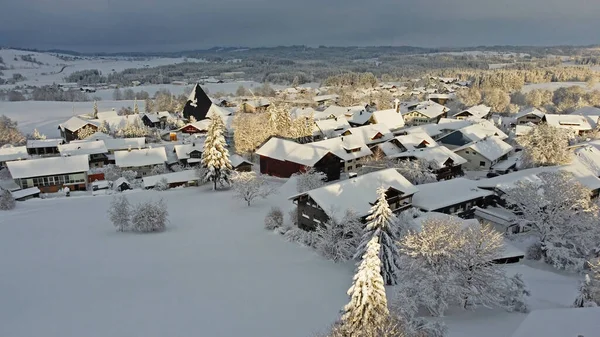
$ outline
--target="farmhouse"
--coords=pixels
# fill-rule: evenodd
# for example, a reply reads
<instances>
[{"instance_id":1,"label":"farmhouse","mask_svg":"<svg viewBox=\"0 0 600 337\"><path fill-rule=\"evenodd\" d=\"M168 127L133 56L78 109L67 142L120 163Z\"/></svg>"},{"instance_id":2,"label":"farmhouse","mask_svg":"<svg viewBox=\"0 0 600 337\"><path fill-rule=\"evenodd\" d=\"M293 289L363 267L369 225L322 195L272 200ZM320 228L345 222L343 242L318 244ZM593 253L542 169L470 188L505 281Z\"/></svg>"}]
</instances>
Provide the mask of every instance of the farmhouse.
<instances>
[{"instance_id":1,"label":"farmhouse","mask_svg":"<svg viewBox=\"0 0 600 337\"><path fill-rule=\"evenodd\" d=\"M174 145L174 151L179 162L184 165L194 166L199 164L201 161L204 144L204 141L194 141L190 144Z\"/></svg>"},{"instance_id":2,"label":"farmhouse","mask_svg":"<svg viewBox=\"0 0 600 337\"><path fill-rule=\"evenodd\" d=\"M539 124L542 120L545 114L545 113L535 108L528 108L517 113L514 117L516 121L515 125L525 125L530 123L535 124Z\"/></svg>"},{"instance_id":3,"label":"farmhouse","mask_svg":"<svg viewBox=\"0 0 600 337\"><path fill-rule=\"evenodd\" d=\"M341 136L347 136L354 135L361 138L367 146L371 147L377 144L385 142L391 140L394 136L386 126L381 124L371 124L363 126L351 128L345 131Z\"/></svg>"},{"instance_id":4,"label":"farmhouse","mask_svg":"<svg viewBox=\"0 0 600 337\"><path fill-rule=\"evenodd\" d=\"M272 137L259 148L255 153L260 156L260 173L279 177L288 178L292 175L313 168L326 174L329 181L339 179L342 168L342 160L337 156L326 149L300 144L287 140L275 137Z\"/></svg>"},{"instance_id":5,"label":"farmhouse","mask_svg":"<svg viewBox=\"0 0 600 337\"><path fill-rule=\"evenodd\" d=\"M97 140L99 141L78 142L60 145L58 147L61 156L89 155L90 167L101 167L108 163L108 151L103 140Z\"/></svg>"},{"instance_id":6,"label":"farmhouse","mask_svg":"<svg viewBox=\"0 0 600 337\"><path fill-rule=\"evenodd\" d=\"M473 213L473 206L484 207L491 203L494 193L490 191L478 188L475 181L464 178L456 178L454 179L426 184L418 185L418 191L413 198L413 206L427 212L437 212L447 214L453 214L465 218L470 217Z\"/></svg>"},{"instance_id":7,"label":"farmhouse","mask_svg":"<svg viewBox=\"0 0 600 337\"><path fill-rule=\"evenodd\" d=\"M487 170L491 168L500 161L507 159L509 154L513 151L513 147L502 140L498 137L492 136L463 146L455 149L454 152L467 160L467 163L464 164L464 168L468 170Z\"/></svg>"},{"instance_id":8,"label":"farmhouse","mask_svg":"<svg viewBox=\"0 0 600 337\"><path fill-rule=\"evenodd\" d=\"M142 115L142 121L146 126L154 128L165 128L167 121L167 119L171 116L169 112L167 111L162 111L164 112L150 113L146 113Z\"/></svg>"},{"instance_id":9,"label":"farmhouse","mask_svg":"<svg viewBox=\"0 0 600 337\"><path fill-rule=\"evenodd\" d=\"M380 124L386 127L393 132L397 132L397 131L405 126L405 123L401 113L400 113L395 109L389 109L385 110L374 111L370 119L370 124Z\"/></svg>"},{"instance_id":10,"label":"farmhouse","mask_svg":"<svg viewBox=\"0 0 600 337\"><path fill-rule=\"evenodd\" d=\"M241 172L248 172L252 171L252 166L255 165L251 162L236 154L232 154L229 158L233 169L236 171Z\"/></svg>"},{"instance_id":11,"label":"farmhouse","mask_svg":"<svg viewBox=\"0 0 600 337\"><path fill-rule=\"evenodd\" d=\"M166 152L164 147L158 147L156 148L150 148L138 150L134 150L118 151L114 153L116 165L123 170L130 170L138 172L138 178L149 175L154 167L158 165L164 165L167 160Z\"/></svg>"},{"instance_id":12,"label":"farmhouse","mask_svg":"<svg viewBox=\"0 0 600 337\"><path fill-rule=\"evenodd\" d=\"M180 132L188 134L194 134L199 133L203 134L207 133L210 124L210 120L208 119L203 119L205 120L198 121L191 123L189 123L185 125L179 129L175 130L176 132Z\"/></svg>"},{"instance_id":13,"label":"farmhouse","mask_svg":"<svg viewBox=\"0 0 600 337\"><path fill-rule=\"evenodd\" d=\"M197 186L199 178L195 170L184 170L182 171L169 173L151 176L147 176L142 178L144 188L148 189L156 186L160 180L165 179L167 182L170 188L181 186Z\"/></svg>"},{"instance_id":14,"label":"farmhouse","mask_svg":"<svg viewBox=\"0 0 600 337\"><path fill-rule=\"evenodd\" d=\"M87 174L89 168L88 155L79 155L67 157L50 157L46 158L7 162L6 164L14 180L23 190L32 187L38 187L43 193L50 193L57 192L61 187L68 186L72 191L81 190L86 190Z\"/></svg>"},{"instance_id":15,"label":"farmhouse","mask_svg":"<svg viewBox=\"0 0 600 337\"><path fill-rule=\"evenodd\" d=\"M210 99L202 89L199 84L196 84L189 97L184 107L183 113L183 117L189 120L192 116L198 121L202 120L206 118L208 112L212 105L212 101Z\"/></svg>"},{"instance_id":16,"label":"farmhouse","mask_svg":"<svg viewBox=\"0 0 600 337\"><path fill-rule=\"evenodd\" d=\"M331 184L290 197L298 208L298 226L305 230L314 230L320 225L325 225L329 219L341 220L346 210L354 211L360 217L366 217L370 209L377 199L377 189L383 187L387 189L386 198L393 212L397 213L411 207L412 196L418 189L394 169L386 169Z\"/></svg>"},{"instance_id":17,"label":"farmhouse","mask_svg":"<svg viewBox=\"0 0 600 337\"><path fill-rule=\"evenodd\" d=\"M329 151L342 159L344 172L353 172L363 166L360 160L372 155L372 152L359 135L351 135L349 136L344 136L306 144L303 145L307 147L312 147L324 150Z\"/></svg>"},{"instance_id":18,"label":"farmhouse","mask_svg":"<svg viewBox=\"0 0 600 337\"><path fill-rule=\"evenodd\" d=\"M314 136L315 140L337 137L343 134L347 130L351 128L351 127L347 120L344 116L341 116L330 119L319 120L315 121L315 129Z\"/></svg>"},{"instance_id":19,"label":"farmhouse","mask_svg":"<svg viewBox=\"0 0 600 337\"><path fill-rule=\"evenodd\" d=\"M69 142L73 140L79 140L79 134L80 130L86 127L92 128L94 131L98 129L99 125L92 121L83 119L75 115L65 122L59 125L58 129L60 130L61 136L65 141Z\"/></svg>"},{"instance_id":20,"label":"farmhouse","mask_svg":"<svg viewBox=\"0 0 600 337\"><path fill-rule=\"evenodd\" d=\"M559 128L568 130L578 135L582 135L589 132L593 129L588 120L588 119L582 116L574 115L545 114L541 121L545 122L551 126Z\"/></svg>"},{"instance_id":21,"label":"farmhouse","mask_svg":"<svg viewBox=\"0 0 600 337\"><path fill-rule=\"evenodd\" d=\"M49 156L58 155L59 153L58 146L65 143L63 139L45 139L43 140L28 140L26 145L27 151L30 155Z\"/></svg>"},{"instance_id":22,"label":"farmhouse","mask_svg":"<svg viewBox=\"0 0 600 337\"><path fill-rule=\"evenodd\" d=\"M401 111L406 124L411 125L419 125L437 123L442 117L446 117L446 114L449 109L444 106L432 101L423 101L423 102L403 104L401 106Z\"/></svg>"},{"instance_id":23,"label":"farmhouse","mask_svg":"<svg viewBox=\"0 0 600 337\"><path fill-rule=\"evenodd\" d=\"M6 145L0 148L0 167L5 166L5 163L9 161L29 159L29 155L26 146L18 146Z\"/></svg>"},{"instance_id":24,"label":"farmhouse","mask_svg":"<svg viewBox=\"0 0 600 337\"><path fill-rule=\"evenodd\" d=\"M243 102L240 106L240 111L246 113L252 113L265 112L267 109L271 104L268 100L264 99L258 99L254 100L248 100Z\"/></svg>"},{"instance_id":25,"label":"farmhouse","mask_svg":"<svg viewBox=\"0 0 600 337\"><path fill-rule=\"evenodd\" d=\"M487 106L483 105L477 105L464 110L455 114L453 117L460 120L463 119L471 118L482 119L488 119L490 115L491 108Z\"/></svg>"},{"instance_id":26,"label":"farmhouse","mask_svg":"<svg viewBox=\"0 0 600 337\"><path fill-rule=\"evenodd\" d=\"M394 159L406 159L410 160L419 159L424 160L430 163L430 168L437 177L438 180L443 180L450 179L463 174L462 165L467 164L467 160L443 146L435 146L431 147L419 148L410 150L397 154L389 156L387 157Z\"/></svg>"}]
</instances>

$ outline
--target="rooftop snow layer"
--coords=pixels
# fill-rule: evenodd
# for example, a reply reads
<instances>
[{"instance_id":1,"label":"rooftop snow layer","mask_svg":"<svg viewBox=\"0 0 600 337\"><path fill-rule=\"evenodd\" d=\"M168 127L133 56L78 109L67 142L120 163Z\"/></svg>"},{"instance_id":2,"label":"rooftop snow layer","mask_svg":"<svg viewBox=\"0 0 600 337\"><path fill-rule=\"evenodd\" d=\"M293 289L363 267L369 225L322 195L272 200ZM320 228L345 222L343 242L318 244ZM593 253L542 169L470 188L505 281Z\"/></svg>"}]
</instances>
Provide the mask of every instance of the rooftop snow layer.
<instances>
[{"instance_id":1,"label":"rooftop snow layer","mask_svg":"<svg viewBox=\"0 0 600 337\"><path fill-rule=\"evenodd\" d=\"M62 157L51 157L21 161L13 161L6 164L14 180L17 179L64 174L80 172L87 172L89 169L88 155L76 155L78 156Z\"/></svg>"},{"instance_id":2,"label":"rooftop snow layer","mask_svg":"<svg viewBox=\"0 0 600 337\"><path fill-rule=\"evenodd\" d=\"M465 149L469 148L491 161L494 161L509 153L513 150L513 147L499 138L499 137L494 136L474 142L455 149L454 148L454 152L458 152Z\"/></svg>"},{"instance_id":3,"label":"rooftop snow layer","mask_svg":"<svg viewBox=\"0 0 600 337\"><path fill-rule=\"evenodd\" d=\"M478 188L475 181L464 178L456 178L450 180L442 181L426 184L418 185L419 191L414 195L412 200L413 206L426 211L433 211L460 203L485 197L491 196L495 193Z\"/></svg>"},{"instance_id":4,"label":"rooftop snow layer","mask_svg":"<svg viewBox=\"0 0 600 337\"><path fill-rule=\"evenodd\" d=\"M376 124L381 124L390 129L393 130L401 128L405 126L405 123L401 113L398 112L394 109L389 109L385 110L381 110L373 112L372 117Z\"/></svg>"},{"instance_id":5,"label":"rooftop snow layer","mask_svg":"<svg viewBox=\"0 0 600 337\"><path fill-rule=\"evenodd\" d=\"M443 167L446 162L450 159L452 160L454 166L463 164L467 162L467 160L450 150L444 146L437 146L433 147L412 150L389 156L391 158L417 158L432 162L438 165L438 167Z\"/></svg>"},{"instance_id":6,"label":"rooftop snow layer","mask_svg":"<svg viewBox=\"0 0 600 337\"><path fill-rule=\"evenodd\" d=\"M28 140L26 146L29 150L29 148L39 148L56 147L59 145L64 143L64 141L61 137L57 139L53 139L33 140Z\"/></svg>"},{"instance_id":7,"label":"rooftop snow layer","mask_svg":"<svg viewBox=\"0 0 600 337\"><path fill-rule=\"evenodd\" d=\"M164 147L158 147L156 148L150 148L138 150L131 150L119 151L115 152L115 164L120 167L136 167L154 165L163 164L167 161L167 157L166 152Z\"/></svg>"},{"instance_id":8,"label":"rooftop snow layer","mask_svg":"<svg viewBox=\"0 0 600 337\"><path fill-rule=\"evenodd\" d=\"M26 159L29 157L26 146L5 146L0 148L0 162L4 162L8 161Z\"/></svg>"},{"instance_id":9,"label":"rooftop snow layer","mask_svg":"<svg viewBox=\"0 0 600 337\"><path fill-rule=\"evenodd\" d=\"M88 155L108 153L108 151L103 140L99 140L97 141L93 141L73 143L66 144L58 146L59 152L64 156L82 155L84 154Z\"/></svg>"},{"instance_id":10,"label":"rooftop snow layer","mask_svg":"<svg viewBox=\"0 0 600 337\"><path fill-rule=\"evenodd\" d=\"M144 188L148 188L153 187L162 179L166 179L169 184L178 183L183 183L191 181L197 181L199 178L197 174L196 170L183 170L183 171L168 173L159 175L147 176L142 178L143 182Z\"/></svg>"}]
</instances>

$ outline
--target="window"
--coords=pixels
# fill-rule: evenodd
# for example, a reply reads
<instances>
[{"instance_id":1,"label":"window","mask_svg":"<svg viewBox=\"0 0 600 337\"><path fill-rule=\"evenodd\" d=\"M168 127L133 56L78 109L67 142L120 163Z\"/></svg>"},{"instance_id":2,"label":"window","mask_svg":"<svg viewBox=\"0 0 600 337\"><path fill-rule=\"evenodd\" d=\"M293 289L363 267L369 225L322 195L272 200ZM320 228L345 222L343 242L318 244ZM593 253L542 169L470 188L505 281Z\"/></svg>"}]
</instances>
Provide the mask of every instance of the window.
<instances>
[{"instance_id":1,"label":"window","mask_svg":"<svg viewBox=\"0 0 600 337\"><path fill-rule=\"evenodd\" d=\"M356 168L360 168L364 165L361 164L358 164L357 163Z\"/></svg>"},{"instance_id":2,"label":"window","mask_svg":"<svg viewBox=\"0 0 600 337\"><path fill-rule=\"evenodd\" d=\"M483 161L480 161L480 167L485 167L486 165L487 164Z\"/></svg>"},{"instance_id":3,"label":"window","mask_svg":"<svg viewBox=\"0 0 600 337\"><path fill-rule=\"evenodd\" d=\"M348 170L352 170L353 168L353 166L348 166Z\"/></svg>"},{"instance_id":4,"label":"window","mask_svg":"<svg viewBox=\"0 0 600 337\"><path fill-rule=\"evenodd\" d=\"M469 151L467 150L464 152L467 154L469 154Z\"/></svg>"}]
</instances>

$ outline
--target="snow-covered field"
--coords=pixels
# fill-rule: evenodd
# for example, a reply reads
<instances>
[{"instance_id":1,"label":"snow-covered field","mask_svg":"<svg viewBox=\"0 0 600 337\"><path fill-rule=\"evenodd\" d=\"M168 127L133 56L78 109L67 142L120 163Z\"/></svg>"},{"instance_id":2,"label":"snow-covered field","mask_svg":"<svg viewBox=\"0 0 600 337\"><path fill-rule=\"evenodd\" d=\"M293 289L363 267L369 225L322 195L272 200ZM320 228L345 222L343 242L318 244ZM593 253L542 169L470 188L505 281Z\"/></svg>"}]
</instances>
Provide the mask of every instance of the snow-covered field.
<instances>
[{"instance_id":1,"label":"snow-covered field","mask_svg":"<svg viewBox=\"0 0 600 337\"><path fill-rule=\"evenodd\" d=\"M14 102L0 101L0 115L5 115L18 122L18 125L22 132L26 134L32 132L34 128L48 137L59 137L58 125L75 115L93 112L93 102L60 102L28 101ZM133 107L134 102L123 100L121 101L101 101L97 102L99 111L107 111L113 109L118 110L123 107ZM139 110L144 112L145 106L144 101L138 101Z\"/></svg>"},{"instance_id":2,"label":"snow-covered field","mask_svg":"<svg viewBox=\"0 0 600 337\"><path fill-rule=\"evenodd\" d=\"M554 91L560 88L567 87L575 86L579 86L587 90L600 90L600 83L595 84L592 88L589 88L585 82L549 82L547 83L543 83L527 84L522 87L521 92L526 93L532 90L536 89L540 89Z\"/></svg>"}]
</instances>

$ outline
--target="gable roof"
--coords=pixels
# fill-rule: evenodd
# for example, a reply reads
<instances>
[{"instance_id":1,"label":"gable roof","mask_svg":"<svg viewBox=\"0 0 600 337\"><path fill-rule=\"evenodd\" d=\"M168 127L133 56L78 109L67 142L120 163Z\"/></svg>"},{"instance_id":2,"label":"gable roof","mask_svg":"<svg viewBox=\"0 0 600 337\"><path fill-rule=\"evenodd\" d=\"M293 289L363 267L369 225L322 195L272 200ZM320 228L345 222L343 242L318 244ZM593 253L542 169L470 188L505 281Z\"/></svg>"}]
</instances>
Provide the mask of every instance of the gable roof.
<instances>
[{"instance_id":1,"label":"gable roof","mask_svg":"<svg viewBox=\"0 0 600 337\"><path fill-rule=\"evenodd\" d=\"M360 109L355 109L351 110L352 114L350 117L347 112L346 116L347 118L349 123L362 126L368 123L371 118L373 113L369 111L365 110L364 106L359 110Z\"/></svg>"},{"instance_id":2,"label":"gable roof","mask_svg":"<svg viewBox=\"0 0 600 337\"><path fill-rule=\"evenodd\" d=\"M524 320L512 335L512 337L529 337L533 336L556 337L574 337L583 336L588 337L597 336L599 326L598 319L600 316L600 307L586 307L584 308L563 308L557 309L535 310L528 314Z\"/></svg>"},{"instance_id":3,"label":"gable roof","mask_svg":"<svg viewBox=\"0 0 600 337\"><path fill-rule=\"evenodd\" d=\"M499 137L493 136L471 143L465 145L458 148L454 149L454 152L458 152L463 150L469 148L474 151L491 161L494 161L507 154L513 150L513 147L502 140Z\"/></svg>"},{"instance_id":4,"label":"gable roof","mask_svg":"<svg viewBox=\"0 0 600 337\"><path fill-rule=\"evenodd\" d=\"M107 150L111 151L132 149L138 149L146 147L146 141L145 137L139 137L135 138L129 138L107 139L103 140L107 149Z\"/></svg>"},{"instance_id":5,"label":"gable roof","mask_svg":"<svg viewBox=\"0 0 600 337\"><path fill-rule=\"evenodd\" d=\"M8 161L25 159L29 158L26 146L9 146L0 147L0 162L4 162Z\"/></svg>"},{"instance_id":6,"label":"gable roof","mask_svg":"<svg viewBox=\"0 0 600 337\"><path fill-rule=\"evenodd\" d=\"M484 105L477 105L472 107L471 107L459 112L454 115L455 117L461 115L470 115L476 118L483 118L487 116L490 112L492 108Z\"/></svg>"},{"instance_id":7,"label":"gable roof","mask_svg":"<svg viewBox=\"0 0 600 337\"><path fill-rule=\"evenodd\" d=\"M98 118L96 119L103 119L115 117L118 117L118 115L117 111L113 110L109 110L111 111L98 112L96 117Z\"/></svg>"},{"instance_id":8,"label":"gable roof","mask_svg":"<svg viewBox=\"0 0 600 337\"><path fill-rule=\"evenodd\" d=\"M425 184L418 185L419 191L413 196L412 205L426 211L433 211L463 202L494 195L494 192L478 188L475 181L464 178L455 178L453 179Z\"/></svg>"},{"instance_id":9,"label":"gable roof","mask_svg":"<svg viewBox=\"0 0 600 337\"><path fill-rule=\"evenodd\" d=\"M176 172L150 176L146 176L142 178L144 188L148 188L153 187L162 179L166 179L169 184L176 183L182 183L192 181L197 181L199 178L195 170L184 170Z\"/></svg>"},{"instance_id":10,"label":"gable roof","mask_svg":"<svg viewBox=\"0 0 600 337\"><path fill-rule=\"evenodd\" d=\"M435 146L426 148L416 149L388 156L390 158L416 158L425 160L436 164L441 168L450 158L454 165L461 165L467 162L467 160L450 150L444 146Z\"/></svg>"},{"instance_id":11,"label":"gable roof","mask_svg":"<svg viewBox=\"0 0 600 337\"><path fill-rule=\"evenodd\" d=\"M245 159L241 156L236 154L232 154L229 159L233 168L236 168L242 164L246 163L247 164L254 165L253 163Z\"/></svg>"},{"instance_id":12,"label":"gable roof","mask_svg":"<svg viewBox=\"0 0 600 337\"><path fill-rule=\"evenodd\" d=\"M102 132L96 132L83 139L87 141L92 140L100 140L109 139L113 139L115 138L110 135L106 134ZM72 140L71 142L73 142Z\"/></svg>"},{"instance_id":13,"label":"gable roof","mask_svg":"<svg viewBox=\"0 0 600 337\"><path fill-rule=\"evenodd\" d=\"M190 158L190 153L194 151L198 151L203 152L204 143L204 139L200 141L196 141L191 144L186 144L176 145L174 146L174 150L176 154L178 160L186 159Z\"/></svg>"},{"instance_id":14,"label":"gable roof","mask_svg":"<svg viewBox=\"0 0 600 337\"><path fill-rule=\"evenodd\" d=\"M580 147L574 150L574 155L576 160L577 160L588 168L595 176L600 177L600 150L592 145L588 145Z\"/></svg>"},{"instance_id":15,"label":"gable roof","mask_svg":"<svg viewBox=\"0 0 600 337\"><path fill-rule=\"evenodd\" d=\"M373 112L372 118L376 124L381 124L392 130L398 129L404 127L405 123L401 113L398 112L394 109L388 109L386 110L381 110Z\"/></svg>"},{"instance_id":16,"label":"gable roof","mask_svg":"<svg viewBox=\"0 0 600 337\"><path fill-rule=\"evenodd\" d=\"M57 138L59 139L54 139L32 140L27 140L26 148L42 148L53 147L57 147L62 144L66 142L61 138Z\"/></svg>"},{"instance_id":17,"label":"gable roof","mask_svg":"<svg viewBox=\"0 0 600 337\"><path fill-rule=\"evenodd\" d=\"M591 115L596 116L600 115L600 108L589 106L585 106L587 107L583 107L572 112L571 115L578 115L585 116L589 116Z\"/></svg>"},{"instance_id":18,"label":"gable roof","mask_svg":"<svg viewBox=\"0 0 600 337\"><path fill-rule=\"evenodd\" d=\"M105 145L103 140L99 140L97 141L93 141L73 143L66 144L57 146L59 151L63 156L86 155L96 154L109 153Z\"/></svg>"},{"instance_id":19,"label":"gable roof","mask_svg":"<svg viewBox=\"0 0 600 337\"><path fill-rule=\"evenodd\" d=\"M298 148L301 144L288 140L276 137L272 137L258 149L254 152L259 155L283 161L287 160L288 154L292 152Z\"/></svg>"},{"instance_id":20,"label":"gable roof","mask_svg":"<svg viewBox=\"0 0 600 337\"><path fill-rule=\"evenodd\" d=\"M330 152L342 159L346 161L362 158L374 154L364 142L361 137L354 135L338 137L306 144L303 146L320 148ZM350 150L355 150L358 149L358 151L353 152Z\"/></svg>"},{"instance_id":21,"label":"gable roof","mask_svg":"<svg viewBox=\"0 0 600 337\"><path fill-rule=\"evenodd\" d=\"M63 130L67 130L73 132L75 132L88 125L91 125L97 127L99 126L98 121L98 120L93 121L87 120L84 119L77 116L73 116L65 122L60 124L59 125L59 129Z\"/></svg>"},{"instance_id":22,"label":"gable roof","mask_svg":"<svg viewBox=\"0 0 600 337\"><path fill-rule=\"evenodd\" d=\"M460 129L458 131L462 132L465 136L473 141L477 141L489 137L494 136L498 137L503 140L509 137L503 131L498 128L491 122L487 120L480 120L473 124Z\"/></svg>"},{"instance_id":23,"label":"gable roof","mask_svg":"<svg viewBox=\"0 0 600 337\"><path fill-rule=\"evenodd\" d=\"M75 155L77 156L61 157L50 157L20 161L12 161L6 163L13 179L29 178L43 176L64 174L78 172L87 172L89 169L88 155Z\"/></svg>"},{"instance_id":24,"label":"gable roof","mask_svg":"<svg viewBox=\"0 0 600 337\"><path fill-rule=\"evenodd\" d=\"M289 199L294 199L302 195L309 195L323 210L330 217L336 219L342 216L346 210L352 210L361 216L367 215L372 205L377 199L377 189L382 186L389 188L393 188L407 195L411 195L417 192L417 188L393 168L378 171L334 183L290 197Z\"/></svg>"},{"instance_id":25,"label":"gable roof","mask_svg":"<svg viewBox=\"0 0 600 337\"><path fill-rule=\"evenodd\" d=\"M421 144L425 143L426 147L433 147L437 146L437 142L427 134L423 132L417 132L395 137L396 140L401 144L408 150L414 150Z\"/></svg>"},{"instance_id":26,"label":"gable roof","mask_svg":"<svg viewBox=\"0 0 600 337\"><path fill-rule=\"evenodd\" d=\"M318 129L322 133L326 136L339 136L347 130L351 128L351 127L344 115L333 119L329 119L319 120L315 121L315 124Z\"/></svg>"},{"instance_id":27,"label":"gable roof","mask_svg":"<svg viewBox=\"0 0 600 337\"><path fill-rule=\"evenodd\" d=\"M516 119L526 116L531 114L540 118L543 118L545 114L545 113L541 111L536 108L532 107L525 109L517 113L514 117Z\"/></svg>"},{"instance_id":28,"label":"gable roof","mask_svg":"<svg viewBox=\"0 0 600 337\"><path fill-rule=\"evenodd\" d=\"M371 124L362 126L351 128L345 132L362 138L365 144L369 145L382 142L387 141L393 138L393 135L389 129L385 125L381 124ZM376 138L379 134L382 136L380 138Z\"/></svg>"},{"instance_id":29,"label":"gable roof","mask_svg":"<svg viewBox=\"0 0 600 337\"><path fill-rule=\"evenodd\" d=\"M339 97L339 95L335 94L330 94L328 95L320 95L313 97L313 101L318 102L322 102L330 100L337 100Z\"/></svg>"},{"instance_id":30,"label":"gable roof","mask_svg":"<svg viewBox=\"0 0 600 337\"><path fill-rule=\"evenodd\" d=\"M578 115L571 115L549 114L545 114L544 119L548 125L559 128L580 131L585 131L593 129L585 117Z\"/></svg>"},{"instance_id":31,"label":"gable roof","mask_svg":"<svg viewBox=\"0 0 600 337\"><path fill-rule=\"evenodd\" d=\"M416 111L424 115L429 118L434 118L438 117L448 111L448 108L435 102L431 101L424 101L416 103L401 104L400 107L402 114L406 114L410 112Z\"/></svg>"},{"instance_id":32,"label":"gable roof","mask_svg":"<svg viewBox=\"0 0 600 337\"><path fill-rule=\"evenodd\" d=\"M167 161L167 157L166 152L164 147L158 147L156 148L150 148L138 150L124 151L119 151L115 152L115 164L120 167L138 167L143 166L163 164Z\"/></svg>"}]
</instances>

